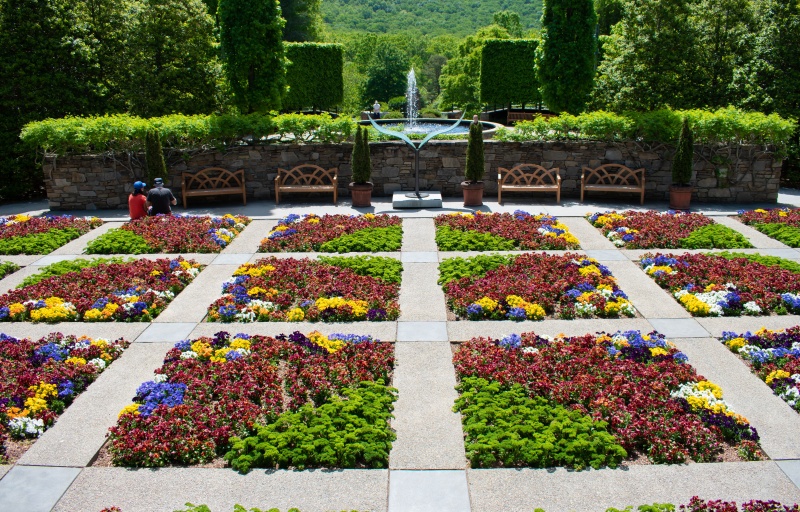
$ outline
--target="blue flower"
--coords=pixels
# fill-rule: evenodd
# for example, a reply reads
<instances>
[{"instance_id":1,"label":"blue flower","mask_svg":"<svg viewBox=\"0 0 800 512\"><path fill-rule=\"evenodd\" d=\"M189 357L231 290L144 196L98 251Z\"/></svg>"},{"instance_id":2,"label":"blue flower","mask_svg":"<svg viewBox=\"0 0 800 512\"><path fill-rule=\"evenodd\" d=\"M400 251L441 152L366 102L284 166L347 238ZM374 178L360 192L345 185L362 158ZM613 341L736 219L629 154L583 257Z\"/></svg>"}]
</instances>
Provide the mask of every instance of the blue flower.
<instances>
[{"instance_id":1,"label":"blue flower","mask_svg":"<svg viewBox=\"0 0 800 512\"><path fill-rule=\"evenodd\" d=\"M156 408L160 405L165 405L168 407L172 407L183 404L184 395L187 388L186 384L178 383L148 381L142 384L137 390L135 399L145 402L139 408L140 413L144 418L149 417Z\"/></svg>"},{"instance_id":2,"label":"blue flower","mask_svg":"<svg viewBox=\"0 0 800 512\"><path fill-rule=\"evenodd\" d=\"M182 351L186 351L190 350L192 344L191 340L186 339L180 341L175 344L174 348L176 348Z\"/></svg>"},{"instance_id":3,"label":"blue flower","mask_svg":"<svg viewBox=\"0 0 800 512\"><path fill-rule=\"evenodd\" d=\"M673 358L677 363L682 364L687 362L688 358L684 353L680 352L676 352L673 356Z\"/></svg>"},{"instance_id":4,"label":"blue flower","mask_svg":"<svg viewBox=\"0 0 800 512\"><path fill-rule=\"evenodd\" d=\"M512 320L519 321L525 320L527 316L526 311L522 308L518 307L514 307L509 310L507 314L507 317Z\"/></svg>"},{"instance_id":5,"label":"blue flower","mask_svg":"<svg viewBox=\"0 0 800 512\"><path fill-rule=\"evenodd\" d=\"M75 392L73 382L69 381L70 380L66 380L58 384L58 398L66 398L74 396Z\"/></svg>"},{"instance_id":6,"label":"blue flower","mask_svg":"<svg viewBox=\"0 0 800 512\"><path fill-rule=\"evenodd\" d=\"M468 315L473 316L478 316L482 315L483 311L483 307L477 304L471 304L471 305L467 307L466 311Z\"/></svg>"},{"instance_id":7,"label":"blue flower","mask_svg":"<svg viewBox=\"0 0 800 512\"><path fill-rule=\"evenodd\" d=\"M504 337L498 341L498 346L508 349L517 349L521 344L522 340L519 334L513 333L515 334L510 334Z\"/></svg>"}]
</instances>

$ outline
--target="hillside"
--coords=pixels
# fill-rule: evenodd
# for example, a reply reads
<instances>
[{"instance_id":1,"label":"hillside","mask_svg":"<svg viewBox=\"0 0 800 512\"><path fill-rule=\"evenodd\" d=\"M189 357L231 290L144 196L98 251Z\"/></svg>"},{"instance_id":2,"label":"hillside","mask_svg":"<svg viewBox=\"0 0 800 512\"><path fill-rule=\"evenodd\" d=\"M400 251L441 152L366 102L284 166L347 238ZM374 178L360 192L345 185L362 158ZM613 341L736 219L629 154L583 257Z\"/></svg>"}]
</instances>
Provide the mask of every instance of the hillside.
<instances>
[{"instance_id":1,"label":"hillside","mask_svg":"<svg viewBox=\"0 0 800 512\"><path fill-rule=\"evenodd\" d=\"M383 33L410 30L432 35L448 34L458 36L472 35L478 28L491 24L493 13L504 10L516 11L520 16L524 30L539 27L543 0L349 0L322 0L321 10L325 21L334 31L366 31Z\"/></svg>"}]
</instances>

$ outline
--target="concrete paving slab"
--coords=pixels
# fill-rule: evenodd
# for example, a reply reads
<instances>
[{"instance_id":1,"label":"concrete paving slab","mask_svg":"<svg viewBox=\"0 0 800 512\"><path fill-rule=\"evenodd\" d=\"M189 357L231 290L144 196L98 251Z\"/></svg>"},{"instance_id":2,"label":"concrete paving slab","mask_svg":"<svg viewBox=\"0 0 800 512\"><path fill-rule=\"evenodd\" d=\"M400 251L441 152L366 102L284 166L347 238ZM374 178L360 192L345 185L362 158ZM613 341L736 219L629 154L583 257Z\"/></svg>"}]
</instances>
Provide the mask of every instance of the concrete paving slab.
<instances>
[{"instance_id":1,"label":"concrete paving slab","mask_svg":"<svg viewBox=\"0 0 800 512\"><path fill-rule=\"evenodd\" d=\"M138 337L134 341L140 343L167 342L174 343L188 338L190 334L197 324L193 322L175 322L173 323L153 323Z\"/></svg>"},{"instance_id":2,"label":"concrete paving slab","mask_svg":"<svg viewBox=\"0 0 800 512\"><path fill-rule=\"evenodd\" d=\"M439 322L424 322L410 321L406 322L397 322L397 342L440 341L448 341L447 327L447 323L443 321Z\"/></svg>"},{"instance_id":3,"label":"concrete paving slab","mask_svg":"<svg viewBox=\"0 0 800 512\"><path fill-rule=\"evenodd\" d=\"M389 472L385 470L349 470L271 471L255 470L246 475L241 475L230 469L166 468L156 470L90 467L84 469L53 510L58 512L97 511L115 504L126 512L170 511L185 508L184 503L205 504L214 512L232 511L236 503L248 509L255 507L265 510L274 507L284 511L294 506L304 512L321 512L333 510L359 510L386 511L387 504Z\"/></svg>"},{"instance_id":4,"label":"concrete paving slab","mask_svg":"<svg viewBox=\"0 0 800 512\"><path fill-rule=\"evenodd\" d=\"M628 257L618 250L586 250L585 253L587 257L593 258L599 261L628 261Z\"/></svg>"},{"instance_id":5,"label":"concrete paving slab","mask_svg":"<svg viewBox=\"0 0 800 512\"><path fill-rule=\"evenodd\" d=\"M206 317L208 307L214 300L222 295L222 283L230 278L239 265L212 265L204 269L184 290L180 292L161 314L154 319L154 323L191 322L200 322Z\"/></svg>"},{"instance_id":6,"label":"concrete paving slab","mask_svg":"<svg viewBox=\"0 0 800 512\"><path fill-rule=\"evenodd\" d=\"M633 305L641 315L647 318L651 317L676 318L690 318L691 316L667 291L663 289L651 278L644 273L639 265L631 261L616 261L612 260L603 262L609 268L616 279L619 287L625 292Z\"/></svg>"},{"instance_id":7,"label":"concrete paving slab","mask_svg":"<svg viewBox=\"0 0 800 512\"><path fill-rule=\"evenodd\" d=\"M795 249L767 248L750 248L748 249L665 249L623 249L622 251L625 256L634 261L639 261L646 254L654 254L658 253L668 255L699 254L712 254L722 252L733 252L751 254L759 254L775 256L795 260L800 259L800 251Z\"/></svg>"},{"instance_id":8,"label":"concrete paving slab","mask_svg":"<svg viewBox=\"0 0 800 512\"><path fill-rule=\"evenodd\" d=\"M405 263L403 267L399 298L401 321L446 321L447 313L444 291L436 283L439 276L438 263Z\"/></svg>"},{"instance_id":9,"label":"concrete paving slab","mask_svg":"<svg viewBox=\"0 0 800 512\"><path fill-rule=\"evenodd\" d=\"M648 320L655 330L669 338L701 338L708 337L708 333L696 319L692 318L648 318Z\"/></svg>"},{"instance_id":10,"label":"concrete paving slab","mask_svg":"<svg viewBox=\"0 0 800 512\"><path fill-rule=\"evenodd\" d=\"M800 415L781 399L773 393L771 389L749 370L745 363L718 341L712 338L690 339L670 338L677 347L688 356L690 364L707 379L721 386L724 400L730 404L734 411L746 417L759 433L761 446L771 459L800 459L800 446L797 442L797 434L800 430Z\"/></svg>"},{"instance_id":11,"label":"concrete paving slab","mask_svg":"<svg viewBox=\"0 0 800 512\"><path fill-rule=\"evenodd\" d=\"M91 322L87 323L75 322L64 322L52 324L23 322L9 322L0 325L0 332L19 338L27 337L36 340L54 332L59 332L78 336L85 335L95 338L117 339L121 337L133 342L150 324L145 322Z\"/></svg>"},{"instance_id":12,"label":"concrete paving slab","mask_svg":"<svg viewBox=\"0 0 800 512\"><path fill-rule=\"evenodd\" d=\"M762 233L750 226L744 224L735 218L724 216L714 216L713 220L720 224L731 228L741 233L757 248L786 249L790 247Z\"/></svg>"},{"instance_id":13,"label":"concrete paving slab","mask_svg":"<svg viewBox=\"0 0 800 512\"><path fill-rule=\"evenodd\" d=\"M109 230L121 227L123 223L117 222L107 222L102 225L92 230L62 246L49 254L52 255L83 254L88 243L109 231Z\"/></svg>"},{"instance_id":14,"label":"concrete paving slab","mask_svg":"<svg viewBox=\"0 0 800 512\"><path fill-rule=\"evenodd\" d=\"M4 277L0 283L0 290L6 290L10 291L20 285L24 279L39 272L41 267L30 265L22 268ZM8 261L1 258L0 256L0 261Z\"/></svg>"},{"instance_id":15,"label":"concrete paving slab","mask_svg":"<svg viewBox=\"0 0 800 512\"><path fill-rule=\"evenodd\" d=\"M672 465L635 465L622 469L589 470L576 472L563 469L515 469L469 470L468 475L472 512L529 512L535 508L556 512L563 511L596 512L610 507L623 508L629 505L660 503L686 504L695 495L705 499L723 499L740 503L753 499L774 500L789 504L800 502L800 491L774 462L755 462Z\"/></svg>"},{"instance_id":16,"label":"concrete paving slab","mask_svg":"<svg viewBox=\"0 0 800 512\"><path fill-rule=\"evenodd\" d=\"M497 339L513 333L534 332L541 335L554 336L562 334L569 336L579 336L589 333L593 334L599 332L613 333L620 330L638 329L644 332L649 332L653 330L651 325L645 318L630 318L608 319L599 318L597 319L558 320L547 320L539 322L529 321L518 322L508 321L455 321L447 322L448 337L450 341L467 341L475 337L489 337Z\"/></svg>"},{"instance_id":17,"label":"concrete paving slab","mask_svg":"<svg viewBox=\"0 0 800 512\"><path fill-rule=\"evenodd\" d=\"M0 482L0 510L9 511L42 512L49 512L82 470L78 468L62 468L36 467L16 465Z\"/></svg>"},{"instance_id":18,"label":"concrete paving slab","mask_svg":"<svg viewBox=\"0 0 800 512\"><path fill-rule=\"evenodd\" d=\"M56 263L63 261L76 259L89 259L95 255L80 255L80 258L74 254L51 254L43 256L32 263L33 266L38 267L50 265ZM101 255L97 255L97 257L101 257Z\"/></svg>"},{"instance_id":19,"label":"concrete paving slab","mask_svg":"<svg viewBox=\"0 0 800 512\"><path fill-rule=\"evenodd\" d=\"M800 487L800 460L777 460L776 463L786 475L796 486Z\"/></svg>"},{"instance_id":20,"label":"concrete paving slab","mask_svg":"<svg viewBox=\"0 0 800 512\"><path fill-rule=\"evenodd\" d=\"M403 221L403 244L401 250L404 252L427 252L436 251L437 247L435 241L435 225L432 218L405 218Z\"/></svg>"},{"instance_id":21,"label":"concrete paving slab","mask_svg":"<svg viewBox=\"0 0 800 512\"><path fill-rule=\"evenodd\" d=\"M152 379L155 369L160 367L166 354L175 345L171 343L133 344L115 361L68 407L51 428L46 431L20 459L18 463L23 465L84 467L88 465L105 442L108 429L115 424L120 410L131 403L137 388L144 382Z\"/></svg>"},{"instance_id":22,"label":"concrete paving slab","mask_svg":"<svg viewBox=\"0 0 800 512\"><path fill-rule=\"evenodd\" d=\"M602 232L593 226L584 217L569 217L566 216L558 218L562 223L569 227L569 231L580 240L581 249L586 250L594 249L595 250L615 250L616 248L613 243L603 236Z\"/></svg>"},{"instance_id":23,"label":"concrete paving slab","mask_svg":"<svg viewBox=\"0 0 800 512\"><path fill-rule=\"evenodd\" d=\"M209 265L236 265L237 267L243 264L248 262L252 257L254 253L220 253Z\"/></svg>"},{"instance_id":24,"label":"concrete paving slab","mask_svg":"<svg viewBox=\"0 0 800 512\"><path fill-rule=\"evenodd\" d=\"M266 238L273 227L278 224L276 220L252 220L250 224L222 251L222 254L230 254L253 253L257 252L259 246L262 239Z\"/></svg>"},{"instance_id":25,"label":"concrete paving slab","mask_svg":"<svg viewBox=\"0 0 800 512\"><path fill-rule=\"evenodd\" d=\"M393 385L399 392L394 412L393 428L397 434L397 439L393 444L390 456L390 469L464 469L466 465L464 442L460 414L453 412L452 408L457 395L455 390L456 380L449 343L433 342L418 342L414 343L400 342L395 345L395 368L393 376Z\"/></svg>"},{"instance_id":26,"label":"concrete paving slab","mask_svg":"<svg viewBox=\"0 0 800 512\"><path fill-rule=\"evenodd\" d=\"M2 479L10 470L13 466L9 465L0 465L0 479Z\"/></svg>"},{"instance_id":27,"label":"concrete paving slab","mask_svg":"<svg viewBox=\"0 0 800 512\"><path fill-rule=\"evenodd\" d=\"M403 252L401 255L401 261L404 263L438 263L439 260L438 253L433 251L428 251L426 252Z\"/></svg>"},{"instance_id":28,"label":"concrete paving slab","mask_svg":"<svg viewBox=\"0 0 800 512\"><path fill-rule=\"evenodd\" d=\"M19 255L0 255L0 261L9 261L14 263L22 267L29 265L43 257L40 255L25 255L21 254Z\"/></svg>"},{"instance_id":29,"label":"concrete paving slab","mask_svg":"<svg viewBox=\"0 0 800 512\"><path fill-rule=\"evenodd\" d=\"M471 511L466 475L465 471L391 471L389 482L389 512L425 512L429 511L446 512L467 512Z\"/></svg>"},{"instance_id":30,"label":"concrete paving slab","mask_svg":"<svg viewBox=\"0 0 800 512\"><path fill-rule=\"evenodd\" d=\"M280 334L290 334L296 330L307 334L312 331L318 331L326 335L337 333L369 335L378 340L388 342L396 341L397 334L397 322L359 322L337 323L281 322L226 323L208 322L201 322L193 329L189 337L193 339L203 336L213 337L214 334L220 331L226 331L232 334L242 333L254 335L276 336Z\"/></svg>"},{"instance_id":31,"label":"concrete paving slab","mask_svg":"<svg viewBox=\"0 0 800 512\"><path fill-rule=\"evenodd\" d=\"M695 318L711 336L721 337L723 331L732 331L738 333L743 333L747 331L754 332L762 327L773 330L778 330L800 325L800 316L796 315L773 315L769 316L763 316L751 317L747 316L737 317L713 317Z\"/></svg>"}]
</instances>

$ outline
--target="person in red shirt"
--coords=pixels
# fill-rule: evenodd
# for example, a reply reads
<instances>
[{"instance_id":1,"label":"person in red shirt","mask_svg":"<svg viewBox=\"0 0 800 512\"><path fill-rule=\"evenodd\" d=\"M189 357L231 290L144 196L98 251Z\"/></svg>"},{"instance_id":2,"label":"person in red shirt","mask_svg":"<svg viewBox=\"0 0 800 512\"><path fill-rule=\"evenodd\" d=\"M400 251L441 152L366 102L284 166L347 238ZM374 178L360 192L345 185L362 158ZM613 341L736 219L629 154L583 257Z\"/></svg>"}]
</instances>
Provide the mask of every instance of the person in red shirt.
<instances>
[{"instance_id":1,"label":"person in red shirt","mask_svg":"<svg viewBox=\"0 0 800 512\"><path fill-rule=\"evenodd\" d=\"M147 216L146 197L144 190L146 184L140 181L136 181L134 184L134 191L129 196L128 202L129 206L129 215L132 221Z\"/></svg>"}]
</instances>

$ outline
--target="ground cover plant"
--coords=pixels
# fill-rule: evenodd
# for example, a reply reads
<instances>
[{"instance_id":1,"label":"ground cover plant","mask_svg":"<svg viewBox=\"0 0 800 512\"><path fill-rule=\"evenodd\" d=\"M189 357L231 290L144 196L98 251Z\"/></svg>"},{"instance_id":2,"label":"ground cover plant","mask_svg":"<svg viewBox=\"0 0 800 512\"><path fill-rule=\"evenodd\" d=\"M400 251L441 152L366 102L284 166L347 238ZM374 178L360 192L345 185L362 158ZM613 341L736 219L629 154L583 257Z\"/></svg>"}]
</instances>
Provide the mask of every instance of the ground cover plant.
<instances>
[{"instance_id":1,"label":"ground cover plant","mask_svg":"<svg viewBox=\"0 0 800 512\"><path fill-rule=\"evenodd\" d=\"M795 326L784 330L770 330L763 328L754 333L748 332L740 334L729 331L723 332L721 340L731 351L737 354L747 362L753 372L772 389L774 393L788 403L795 411L800 412L800 326Z\"/></svg>"},{"instance_id":2,"label":"ground cover plant","mask_svg":"<svg viewBox=\"0 0 800 512\"><path fill-rule=\"evenodd\" d=\"M202 266L196 262L179 257L175 259L137 260L125 263L103 263L48 277L30 285L25 285L0 296L0 321L58 322L63 321L152 321L179 292L185 288L200 271Z\"/></svg>"},{"instance_id":3,"label":"ground cover plant","mask_svg":"<svg viewBox=\"0 0 800 512\"><path fill-rule=\"evenodd\" d=\"M109 364L119 357L130 342L123 339L112 341L100 338L92 339L86 336L79 337L57 333L52 333L34 342L30 338L19 339L0 333L0 364L4 370L0 374L0 461L5 457L5 444L8 438L17 439L36 438L52 425L58 416Z\"/></svg>"},{"instance_id":4,"label":"ground cover plant","mask_svg":"<svg viewBox=\"0 0 800 512\"><path fill-rule=\"evenodd\" d=\"M133 220L117 229L113 229L88 243L86 252L90 254L134 254L157 253L206 253L219 252L231 242L251 221L248 217L227 214L223 216L161 215Z\"/></svg>"},{"instance_id":5,"label":"ground cover plant","mask_svg":"<svg viewBox=\"0 0 800 512\"><path fill-rule=\"evenodd\" d=\"M205 463L223 455L233 468L245 473L252 468L365 467L386 467L390 448L395 435L388 425L397 391L388 386L394 362L394 346L365 336L350 334L295 333L273 337L219 332L213 336L181 341L168 352L154 379L139 386L132 404L121 411L117 424L109 430L109 449L114 465L146 467Z\"/></svg>"},{"instance_id":6,"label":"ground cover plant","mask_svg":"<svg viewBox=\"0 0 800 512\"><path fill-rule=\"evenodd\" d=\"M800 275L777 264L769 264L780 258L762 256L744 257L734 254L719 255L687 254L676 256L658 254L646 254L640 262L646 274L650 275L661 287L668 290L693 316L729 316L782 314L800 312Z\"/></svg>"},{"instance_id":7,"label":"ground cover plant","mask_svg":"<svg viewBox=\"0 0 800 512\"><path fill-rule=\"evenodd\" d=\"M711 462L719 460L726 444L736 448L740 457L750 460L759 457L758 435L745 418L735 413L723 399L722 390L698 374L687 362L687 358L660 334L627 331L618 333L551 338L533 333L513 334L500 339L475 338L461 345L454 357L460 395L454 409L462 413L467 455L473 467L540 467L563 466L579 469L587 467L615 467L624 460L641 455L654 463Z\"/></svg>"},{"instance_id":8,"label":"ground cover plant","mask_svg":"<svg viewBox=\"0 0 800 512\"><path fill-rule=\"evenodd\" d=\"M567 319L579 317L608 317L635 316L635 310L625 294L618 286L609 269L595 260L578 254L552 255L541 253L530 253L517 256L496 255L446 259L440 265L440 282L445 292L448 306L457 317L472 320L541 320L548 316Z\"/></svg>"},{"instance_id":9,"label":"ground cover plant","mask_svg":"<svg viewBox=\"0 0 800 512\"><path fill-rule=\"evenodd\" d=\"M594 226L600 229L607 238L618 247L631 249L676 248L694 249L703 248L749 248L753 247L743 235L728 227L715 223L711 218L701 214L669 210L663 213L652 211L641 212L631 211L622 212L610 211L593 213L586 216L587 220Z\"/></svg>"},{"instance_id":10,"label":"ground cover plant","mask_svg":"<svg viewBox=\"0 0 800 512\"><path fill-rule=\"evenodd\" d=\"M384 214L376 215L369 213L362 215L326 215L320 216L312 214L303 215L291 214L280 221L260 243L259 252L387 252L400 250L402 242L402 220L398 217Z\"/></svg>"},{"instance_id":11,"label":"ground cover plant","mask_svg":"<svg viewBox=\"0 0 800 512\"><path fill-rule=\"evenodd\" d=\"M517 209L513 214L505 213L452 213L435 217L436 233L436 242L439 249L447 251L463 251L553 249L557 250L576 249L580 248L578 239L568 231L568 227L559 222L557 218L544 214L533 215Z\"/></svg>"},{"instance_id":12,"label":"ground cover plant","mask_svg":"<svg viewBox=\"0 0 800 512\"><path fill-rule=\"evenodd\" d=\"M20 269L20 266L12 262L5 261L0 263L0 279L1 279L14 272Z\"/></svg>"},{"instance_id":13,"label":"ground cover plant","mask_svg":"<svg viewBox=\"0 0 800 512\"><path fill-rule=\"evenodd\" d=\"M750 225L759 231L791 247L800 247L800 209L785 208L768 210L760 209L739 212L739 220L745 224Z\"/></svg>"},{"instance_id":14,"label":"ground cover plant","mask_svg":"<svg viewBox=\"0 0 800 512\"><path fill-rule=\"evenodd\" d=\"M33 217L23 214L12 216L0 217L0 254L47 254L97 227L103 224L99 218L80 218L67 215L58 216Z\"/></svg>"},{"instance_id":15,"label":"ground cover plant","mask_svg":"<svg viewBox=\"0 0 800 512\"><path fill-rule=\"evenodd\" d=\"M223 296L209 306L208 321L232 322L270 321L321 321L330 322L395 320L399 315L399 277L402 266L398 260L391 258L362 256L332 258L319 260L267 257L252 264L247 262L235 271L233 277L222 285Z\"/></svg>"}]
</instances>

